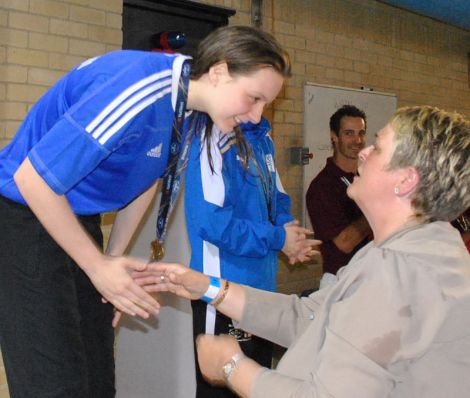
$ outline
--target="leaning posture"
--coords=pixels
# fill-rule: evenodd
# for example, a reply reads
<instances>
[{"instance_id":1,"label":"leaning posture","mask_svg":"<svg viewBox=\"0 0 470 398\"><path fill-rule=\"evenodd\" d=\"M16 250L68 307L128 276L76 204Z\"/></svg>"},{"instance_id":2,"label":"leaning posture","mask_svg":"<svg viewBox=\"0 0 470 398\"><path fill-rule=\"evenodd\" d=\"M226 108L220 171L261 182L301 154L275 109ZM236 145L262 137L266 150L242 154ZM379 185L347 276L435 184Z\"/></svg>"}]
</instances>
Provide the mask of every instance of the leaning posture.
<instances>
[{"instance_id":1,"label":"leaning posture","mask_svg":"<svg viewBox=\"0 0 470 398\"><path fill-rule=\"evenodd\" d=\"M145 269L147 263L124 256L126 248L156 190L157 181L165 172L171 154L171 164L184 164L183 156L189 134L204 128L202 114L208 115L221 130L229 132L243 120L259 121L264 107L276 97L290 69L288 56L272 36L254 28L233 26L217 29L202 42L193 63L193 73L189 73L188 56L138 51L117 51L85 61L56 83L33 107L10 144L0 152L0 334L0 340L11 398L35 397L98 398L114 397L113 309L146 318L159 310L158 302L131 279L129 271ZM100 213L118 209L106 254L101 249ZM256 54L251 63L230 64L230 54L234 51L247 55ZM212 56L214 47L220 47L219 57Z\"/></svg>"}]
</instances>

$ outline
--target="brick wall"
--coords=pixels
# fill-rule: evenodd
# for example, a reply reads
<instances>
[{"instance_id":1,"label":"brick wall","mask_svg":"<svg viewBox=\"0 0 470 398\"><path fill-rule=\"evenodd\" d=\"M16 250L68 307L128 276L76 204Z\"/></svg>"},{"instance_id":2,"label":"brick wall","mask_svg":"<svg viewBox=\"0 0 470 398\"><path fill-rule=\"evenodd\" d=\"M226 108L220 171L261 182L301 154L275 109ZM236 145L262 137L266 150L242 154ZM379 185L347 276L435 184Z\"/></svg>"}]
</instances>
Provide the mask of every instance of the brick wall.
<instances>
[{"instance_id":1,"label":"brick wall","mask_svg":"<svg viewBox=\"0 0 470 398\"><path fill-rule=\"evenodd\" d=\"M62 0L58 1L44 0L3 0L0 4L0 147L6 145L14 134L26 113L34 103L51 85L76 64L87 58L122 47L122 0ZM0 398L5 398L9 396L2 362L0 357Z\"/></svg>"},{"instance_id":2,"label":"brick wall","mask_svg":"<svg viewBox=\"0 0 470 398\"><path fill-rule=\"evenodd\" d=\"M470 94L467 71L467 55L470 51L470 32L382 4L374 0L264 0L263 5L263 27L274 34L288 48L293 61L293 75L267 114L272 123L277 153L277 162L285 187L292 197L294 214L300 218L302 195L302 170L300 166L290 166L287 162L287 148L302 144L303 85L306 81L358 88L362 86L372 87L377 91L397 93L399 105L430 104L451 110L456 110L470 117ZM84 59L120 47L122 42L122 0L63 0L59 1L39 0L2 0L0 7L0 148L8 143L29 108L46 89L66 71ZM281 260L278 276L279 290L285 292L298 292L316 285L321 271L321 265L316 261L306 265L290 267ZM237 13L230 21L234 24L251 24L251 0L207 0L200 2L237 9ZM2 363L0 361L0 398L8 398L8 393Z\"/></svg>"},{"instance_id":3,"label":"brick wall","mask_svg":"<svg viewBox=\"0 0 470 398\"><path fill-rule=\"evenodd\" d=\"M94 2L87 0L66 0L60 1L38 0L3 0L0 6L0 146L2 147L11 139L24 116L33 103L57 80L70 68L86 58L121 47L122 39L122 2L117 0L102 0Z\"/></svg>"},{"instance_id":4,"label":"brick wall","mask_svg":"<svg viewBox=\"0 0 470 398\"><path fill-rule=\"evenodd\" d=\"M309 0L264 0L263 5L263 28L274 34L288 50L293 62L293 75L269 112L277 153L277 164L285 187L293 199L293 211L297 218L301 216L302 200L302 167L288 165L287 152L289 147L302 145L303 123L303 85L306 81L356 88L363 86L373 87L375 91L389 92L398 95L398 106L427 104L458 111L470 117L470 96L467 55L470 51L470 32L372 0ZM292 267L280 260L278 276L278 289L283 292L298 292L317 284L321 272L321 266L317 261L304 265ZM202 1L209 4L231 7L239 10L232 23L251 23L250 0L221 1Z\"/></svg>"}]
</instances>

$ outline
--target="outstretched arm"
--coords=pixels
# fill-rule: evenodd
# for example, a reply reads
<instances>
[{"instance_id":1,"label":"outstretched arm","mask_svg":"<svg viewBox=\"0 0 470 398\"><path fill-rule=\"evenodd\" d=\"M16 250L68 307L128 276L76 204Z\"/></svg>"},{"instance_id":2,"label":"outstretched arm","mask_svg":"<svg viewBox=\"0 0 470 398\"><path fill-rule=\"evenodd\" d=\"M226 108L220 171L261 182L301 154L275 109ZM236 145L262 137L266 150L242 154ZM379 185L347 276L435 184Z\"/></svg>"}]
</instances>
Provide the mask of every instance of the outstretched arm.
<instances>
[{"instance_id":1,"label":"outstretched arm","mask_svg":"<svg viewBox=\"0 0 470 398\"><path fill-rule=\"evenodd\" d=\"M131 315L137 315L146 318L152 313L158 312L160 304L134 282L128 273L128 270L145 270L146 264L136 260L122 257L113 257L104 255L82 227L73 212L66 198L55 193L35 170L28 158L20 166L14 177L16 183L23 197L42 224L56 242L65 250L90 278L94 285L104 298L120 310Z\"/></svg>"},{"instance_id":2,"label":"outstretched arm","mask_svg":"<svg viewBox=\"0 0 470 398\"><path fill-rule=\"evenodd\" d=\"M315 303L330 296L326 290L304 299L261 291L231 283L225 298L217 308L236 321L241 320L240 327L251 332L246 326L259 325L258 329L271 330L271 336L279 334L279 325L290 330L282 332L290 342L287 347L295 342L295 348L287 351L283 371L268 370L250 359L241 357L228 379L224 379L223 366L235 354L243 355L237 342L229 336L200 336L197 341L198 360L202 373L212 384L226 384L241 397L262 397L283 398L287 397L322 398L334 396L387 396L395 385L394 375L387 370L387 366L392 360L386 348L393 344L398 350L397 356L401 353L401 343L397 345L396 340L401 334L387 331L406 330L410 319L399 315L399 310L409 297L395 294L397 300L390 301L391 293L397 291L394 282L385 283L382 273L377 272L366 285L359 288L355 284L347 301L336 301L328 319L328 326L320 324L313 329L305 326L312 322L325 322L325 318L308 317L318 304L328 306L332 304ZM209 277L177 264L152 263L138 278L153 291L171 291L183 297L194 299L201 297L209 287ZM361 311L365 297L374 297L374 304L368 312ZM424 310L434 309L425 295L420 307ZM369 347L372 341L380 349L363 352L356 347ZM431 277L426 276L429 280L422 288L428 291L433 282ZM360 318L359 326L351 327L351 318ZM321 364L312 360L312 356L322 356ZM323 328L326 332L319 337L317 328ZM376 258L371 259L374 265L382 253L378 253ZM296 320L298 325L295 331L293 323L289 319ZM440 322L432 323L428 326L439 327ZM385 311L385 317L383 309L392 307L393 311ZM311 355L306 355L299 350L307 350ZM442 300L436 293L432 299ZM377 342L377 335L386 337ZM285 372L287 364L293 368ZM384 289L386 294L376 295ZM413 338L411 344L415 346L416 342ZM411 285L406 291L413 291ZM298 366L298 375L294 372ZM410 278L412 284L416 279ZM422 335L428 335L428 330Z\"/></svg>"},{"instance_id":3,"label":"outstretched arm","mask_svg":"<svg viewBox=\"0 0 470 398\"><path fill-rule=\"evenodd\" d=\"M174 293L180 297L193 300L201 298L206 292L210 283L210 278L209 276L176 263L161 263L156 262L148 264L146 271L134 272L132 276L137 284L141 286L148 292L163 292L168 291ZM239 321L243 313L243 309L245 304L245 294L243 286L230 282L229 288L226 291L222 301L217 306L217 310L234 320ZM219 297L223 292L226 281L222 280L222 287L219 292Z\"/></svg>"},{"instance_id":4,"label":"outstretched arm","mask_svg":"<svg viewBox=\"0 0 470 398\"><path fill-rule=\"evenodd\" d=\"M288 332L280 332L289 341L300 330L305 330L299 325L305 323L306 314L311 314L313 302L309 306L299 302L299 297L281 295L269 292L263 292L230 282L224 298L223 293L227 282L222 279L219 293L214 300L221 303L216 305L218 310L237 322L241 320L254 306L257 314L269 312L268 308L279 313L280 319L276 316L266 319L262 316L256 316L256 324L261 323L260 329L267 329L271 331L270 335L279 334L279 324L284 326L280 329L288 328ZM249 358L244 357L237 341L230 336L225 336L200 335L196 342L199 365L204 376L210 383L218 385L228 384L229 387L242 397L250 397L259 376L268 370ZM152 292L169 291L174 293L181 297L191 299L198 299L204 295L209 287L210 277L178 264L156 263L151 263L146 271L133 273L135 280L147 290ZM235 353L243 356L227 380L223 372L223 366ZM286 313L285 309L295 301L298 309ZM247 295L256 292L264 295L249 299ZM287 314L287 318L282 317Z\"/></svg>"},{"instance_id":5,"label":"outstretched arm","mask_svg":"<svg viewBox=\"0 0 470 398\"><path fill-rule=\"evenodd\" d=\"M141 273L135 273L134 277L137 282L145 287L147 291L170 291L181 297L191 299L198 299L203 296L209 286L210 280L208 276L178 264L151 263L148 270ZM239 344L233 337L225 335L220 336L200 335L196 341L198 361L204 377L212 384L223 385L228 381L224 379L222 369L224 364L235 354L242 354ZM244 358L228 380L232 389L242 397L248 397L253 382L258 374L263 368L256 362L248 358ZM231 282L223 300L217 305L216 309L237 322L241 319L245 303L245 292L243 286ZM223 287L215 299L219 298L223 291ZM223 285L228 281L222 281Z\"/></svg>"}]
</instances>

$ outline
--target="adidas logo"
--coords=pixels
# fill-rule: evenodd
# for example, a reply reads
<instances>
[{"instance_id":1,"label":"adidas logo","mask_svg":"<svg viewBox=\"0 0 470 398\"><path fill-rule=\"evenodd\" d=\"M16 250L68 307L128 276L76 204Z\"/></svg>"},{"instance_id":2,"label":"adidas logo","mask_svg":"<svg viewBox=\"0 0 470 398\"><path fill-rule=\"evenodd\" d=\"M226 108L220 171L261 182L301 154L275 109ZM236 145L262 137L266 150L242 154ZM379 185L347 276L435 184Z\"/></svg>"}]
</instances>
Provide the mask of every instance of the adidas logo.
<instances>
[{"instance_id":1,"label":"adidas logo","mask_svg":"<svg viewBox=\"0 0 470 398\"><path fill-rule=\"evenodd\" d=\"M151 149L147 152L147 156L156 158L160 158L161 157L162 147L162 143L161 143L155 147Z\"/></svg>"}]
</instances>

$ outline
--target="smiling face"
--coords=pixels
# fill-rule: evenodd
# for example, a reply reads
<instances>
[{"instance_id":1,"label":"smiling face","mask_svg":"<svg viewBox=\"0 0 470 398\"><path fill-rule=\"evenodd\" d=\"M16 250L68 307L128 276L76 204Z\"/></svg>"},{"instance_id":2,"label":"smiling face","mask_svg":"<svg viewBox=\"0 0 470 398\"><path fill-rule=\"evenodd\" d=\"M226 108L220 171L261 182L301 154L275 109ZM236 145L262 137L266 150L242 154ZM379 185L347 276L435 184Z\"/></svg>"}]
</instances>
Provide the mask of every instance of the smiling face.
<instances>
[{"instance_id":1,"label":"smiling face","mask_svg":"<svg viewBox=\"0 0 470 398\"><path fill-rule=\"evenodd\" d=\"M375 143L363 149L359 154L359 165L358 170L359 176L355 177L352 185L348 187L347 193L358 205L366 214L369 209L379 207L386 208L387 201L395 197L394 190L395 186L399 183L399 171L387 169L389 164L395 147L394 140L394 132L390 125L387 125L377 133Z\"/></svg>"},{"instance_id":2,"label":"smiling face","mask_svg":"<svg viewBox=\"0 0 470 398\"><path fill-rule=\"evenodd\" d=\"M275 99L282 87L284 79L280 74L270 67L263 67L248 75L239 75L231 76L228 71L226 64L223 63L215 67L210 76L214 86L207 111L214 122L223 132L230 132L236 126L243 122L259 123L265 106L269 104Z\"/></svg>"},{"instance_id":3,"label":"smiling face","mask_svg":"<svg viewBox=\"0 0 470 398\"><path fill-rule=\"evenodd\" d=\"M343 158L340 160L352 160L357 161L359 153L365 146L366 127L364 119L360 117L342 116L340 123L340 127L338 135L333 131L331 133L331 138L334 148L334 154L335 158Z\"/></svg>"}]
</instances>

